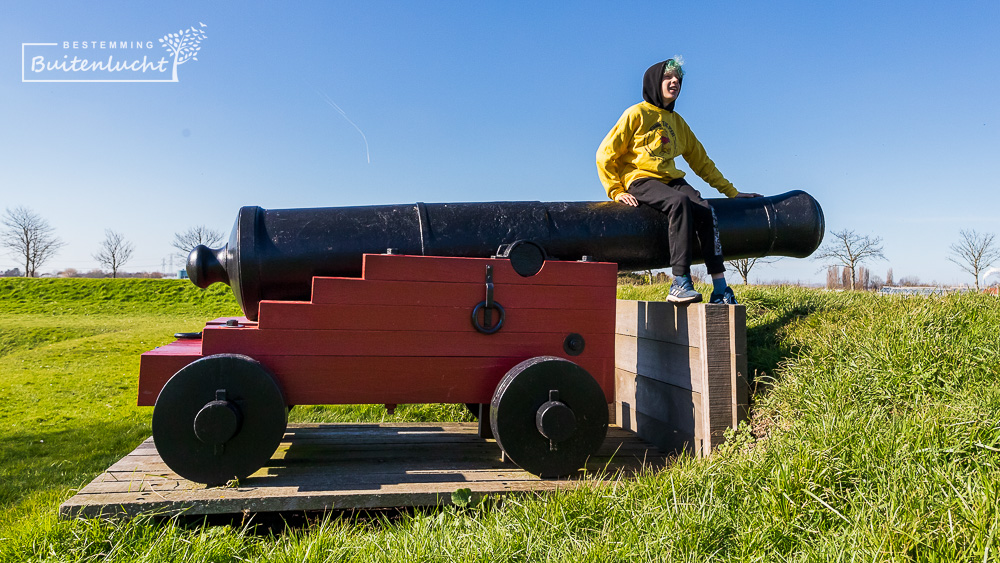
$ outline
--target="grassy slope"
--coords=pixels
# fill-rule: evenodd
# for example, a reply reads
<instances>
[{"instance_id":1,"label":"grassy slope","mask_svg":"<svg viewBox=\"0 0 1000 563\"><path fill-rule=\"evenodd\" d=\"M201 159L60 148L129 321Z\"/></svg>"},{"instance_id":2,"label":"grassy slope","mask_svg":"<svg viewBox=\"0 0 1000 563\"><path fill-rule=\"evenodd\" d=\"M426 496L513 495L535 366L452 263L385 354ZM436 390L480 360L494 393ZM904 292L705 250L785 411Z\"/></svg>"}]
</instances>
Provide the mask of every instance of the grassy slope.
<instances>
[{"instance_id":1,"label":"grassy slope","mask_svg":"<svg viewBox=\"0 0 1000 563\"><path fill-rule=\"evenodd\" d=\"M147 522L55 521L55 507L78 487L149 434L149 410L132 407L139 352L169 340L173 331L196 330L206 318L237 312L225 291L201 292L182 282L151 280L0 280L0 559L92 560L372 560L376 559L583 560L663 559L786 560L997 560L1000 486L1000 331L1000 301L978 295L909 299L786 288L748 288L739 294L748 307L750 365L757 387L752 428L740 430L727 448L709 460L682 460L669 470L613 487L536 498L528 496L509 499L498 506L432 511L377 524L338 520L288 533L278 538L248 536L237 528L207 526L195 528ZM378 419L384 410L303 409L298 417ZM625 298L663 298L666 287L620 288ZM438 411L397 411L397 417L462 416L446 407Z\"/></svg>"},{"instance_id":2,"label":"grassy slope","mask_svg":"<svg viewBox=\"0 0 1000 563\"><path fill-rule=\"evenodd\" d=\"M134 406L139 353L170 341L174 332L199 329L207 314L231 314L239 312L230 295L220 290L197 291L189 283L161 280L31 280L0 278L0 505L9 508L0 515L0 528L20 518L19 506L49 509L56 500L64 498L68 487L78 487L149 434L149 411Z\"/></svg>"}]
</instances>

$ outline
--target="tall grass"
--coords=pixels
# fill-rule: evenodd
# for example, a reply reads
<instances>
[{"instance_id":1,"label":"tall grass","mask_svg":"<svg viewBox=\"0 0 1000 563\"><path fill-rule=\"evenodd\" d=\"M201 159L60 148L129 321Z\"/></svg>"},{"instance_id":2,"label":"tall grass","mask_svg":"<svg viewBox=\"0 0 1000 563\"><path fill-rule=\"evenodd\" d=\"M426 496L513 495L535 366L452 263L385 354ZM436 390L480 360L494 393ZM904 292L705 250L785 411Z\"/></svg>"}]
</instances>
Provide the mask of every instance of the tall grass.
<instances>
[{"instance_id":1,"label":"tall grass","mask_svg":"<svg viewBox=\"0 0 1000 563\"><path fill-rule=\"evenodd\" d=\"M135 310L93 321L93 314L63 313L59 326L43 322L60 301L39 293L32 299L46 304L41 314L24 302L16 315L4 310L5 295L0 288L0 317L13 332L0 359L0 558L7 560L97 561L231 561L507 560L948 561L1000 561L1000 386L1000 300L978 295L907 298L789 288L745 288L738 296L748 309L748 346L756 387L751 424L739 429L715 456L701 460L683 458L668 469L606 486L544 496L521 495L466 509L425 510L370 519L347 516L318 518L308 525L262 535L239 523L218 526L174 520L56 520L57 503L148 434L148 411L131 407L137 354L200 311L202 321L233 303L187 304L173 312ZM121 306L80 296L72 299L85 312ZM47 427L46 442L69 436L54 452L35 440ZM374 410L353 412L347 416L384 417ZM647 298L630 288L621 288L622 297ZM9 445L19 448L20 461L6 454ZM73 442L86 439L86 447L74 448Z\"/></svg>"}]
</instances>

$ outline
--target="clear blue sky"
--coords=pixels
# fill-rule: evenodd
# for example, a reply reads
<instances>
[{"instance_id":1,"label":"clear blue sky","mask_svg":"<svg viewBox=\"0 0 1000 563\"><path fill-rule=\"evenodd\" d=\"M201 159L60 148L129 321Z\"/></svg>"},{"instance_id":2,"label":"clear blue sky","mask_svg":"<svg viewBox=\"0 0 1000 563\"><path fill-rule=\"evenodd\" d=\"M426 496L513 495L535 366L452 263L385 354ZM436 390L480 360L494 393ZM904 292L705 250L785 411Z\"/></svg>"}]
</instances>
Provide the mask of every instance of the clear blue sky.
<instances>
[{"instance_id":1,"label":"clear blue sky","mask_svg":"<svg viewBox=\"0 0 1000 563\"><path fill-rule=\"evenodd\" d=\"M830 230L848 229L883 237L886 262L872 264L872 272L950 283L972 281L945 257L961 228L1000 233L1000 187L995 170L1000 148L1000 2L595 2L582 4L523 2L32 2L21 0L0 7L0 207L27 206L45 217L68 244L42 270L89 269L106 227L122 232L137 248L127 270L160 270L174 233L201 223L228 232L242 204L269 208L492 200L604 200L593 162L597 145L626 107L640 100L641 73L652 63L679 53L686 59L686 80L677 106L725 175L741 190L773 194L802 188L821 201ZM62 41L153 40L195 25L205 32L198 59L178 66L178 83L22 83L22 43L58 42L55 54L108 56L109 51L61 49ZM754 272L757 279L821 281L820 263L787 259ZM0 256L0 269L17 266L15 258ZM695 178L690 180L707 195L717 193Z\"/></svg>"}]
</instances>

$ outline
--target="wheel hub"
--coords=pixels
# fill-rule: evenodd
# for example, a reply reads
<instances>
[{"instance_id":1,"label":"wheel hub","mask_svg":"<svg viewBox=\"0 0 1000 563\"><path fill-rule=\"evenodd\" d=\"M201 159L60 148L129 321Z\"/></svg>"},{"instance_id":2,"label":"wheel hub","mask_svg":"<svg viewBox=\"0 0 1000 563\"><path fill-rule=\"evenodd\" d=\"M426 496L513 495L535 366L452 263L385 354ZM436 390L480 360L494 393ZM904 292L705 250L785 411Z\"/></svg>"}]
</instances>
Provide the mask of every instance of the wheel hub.
<instances>
[{"instance_id":1,"label":"wheel hub","mask_svg":"<svg viewBox=\"0 0 1000 563\"><path fill-rule=\"evenodd\" d=\"M221 389L216 391L216 400L206 403L195 416L193 424L194 433L199 440L208 445L223 445L237 434L241 426L242 416L237 406L226 399L226 390Z\"/></svg>"},{"instance_id":2,"label":"wheel hub","mask_svg":"<svg viewBox=\"0 0 1000 563\"><path fill-rule=\"evenodd\" d=\"M558 399L559 394L557 390L549 390L549 401L543 404L536 412L535 420L537 431L550 440L550 447L554 450L556 444L570 438L576 430L577 424L576 417L572 409Z\"/></svg>"}]
</instances>

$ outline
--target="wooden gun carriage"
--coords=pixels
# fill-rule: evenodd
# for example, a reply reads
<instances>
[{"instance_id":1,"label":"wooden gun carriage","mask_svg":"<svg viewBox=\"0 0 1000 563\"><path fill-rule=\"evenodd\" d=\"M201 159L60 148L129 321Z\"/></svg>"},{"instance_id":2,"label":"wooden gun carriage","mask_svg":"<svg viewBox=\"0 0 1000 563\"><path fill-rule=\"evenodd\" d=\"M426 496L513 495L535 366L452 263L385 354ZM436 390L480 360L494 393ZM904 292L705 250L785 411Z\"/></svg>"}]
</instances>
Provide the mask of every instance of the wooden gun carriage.
<instances>
[{"instance_id":1,"label":"wooden gun carriage","mask_svg":"<svg viewBox=\"0 0 1000 563\"><path fill-rule=\"evenodd\" d=\"M141 355L138 405L154 405L153 437L163 461L181 477L214 485L252 474L268 461L284 435L290 405L464 403L477 407L481 435L493 437L506 457L527 471L544 477L568 475L579 469L604 440L608 424L608 404L614 401L614 344L617 271L621 269L657 268L666 266L665 221L659 212L611 203L505 202L485 204L430 204L294 210L241 209L229 243L221 249L196 248L189 259L188 274L201 288L218 281L230 284L246 316L209 321L201 333L179 334L174 342ZM812 197L799 191L766 198L713 201L727 258L770 255L807 256L819 246L824 230L822 210Z\"/></svg>"}]
</instances>

